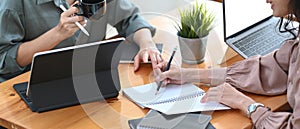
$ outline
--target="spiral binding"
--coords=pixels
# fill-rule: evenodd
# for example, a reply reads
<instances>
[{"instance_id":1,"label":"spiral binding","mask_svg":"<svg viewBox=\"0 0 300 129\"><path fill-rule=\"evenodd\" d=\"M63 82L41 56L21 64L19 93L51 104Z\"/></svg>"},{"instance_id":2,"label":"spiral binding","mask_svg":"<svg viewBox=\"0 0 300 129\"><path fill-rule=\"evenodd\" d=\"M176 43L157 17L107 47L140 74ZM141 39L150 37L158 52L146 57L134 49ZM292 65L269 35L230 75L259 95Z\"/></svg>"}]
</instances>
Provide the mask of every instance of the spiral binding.
<instances>
[{"instance_id":1,"label":"spiral binding","mask_svg":"<svg viewBox=\"0 0 300 129\"><path fill-rule=\"evenodd\" d=\"M197 92L194 94L187 95L183 96L175 97L172 98L159 101L145 104L148 105L155 105L159 104L170 103L174 102L181 101L189 99L198 97L199 96L203 96L205 92Z\"/></svg>"},{"instance_id":2,"label":"spiral binding","mask_svg":"<svg viewBox=\"0 0 300 129\"><path fill-rule=\"evenodd\" d=\"M152 126L140 125L139 126L138 125L139 129L168 129L166 128L156 127Z\"/></svg>"}]
</instances>

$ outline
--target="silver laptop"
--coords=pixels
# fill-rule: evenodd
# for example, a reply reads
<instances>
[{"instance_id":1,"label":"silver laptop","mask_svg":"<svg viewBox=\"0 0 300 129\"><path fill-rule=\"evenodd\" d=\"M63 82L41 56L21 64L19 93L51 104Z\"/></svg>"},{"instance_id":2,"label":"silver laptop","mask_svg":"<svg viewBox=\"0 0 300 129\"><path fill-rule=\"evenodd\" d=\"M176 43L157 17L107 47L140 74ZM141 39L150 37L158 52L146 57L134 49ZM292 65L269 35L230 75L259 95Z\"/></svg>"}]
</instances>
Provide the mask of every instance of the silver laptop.
<instances>
[{"instance_id":1,"label":"silver laptop","mask_svg":"<svg viewBox=\"0 0 300 129\"><path fill-rule=\"evenodd\" d=\"M270 5L265 2L267 1L261 0L223 0L223 7L224 29L224 41L234 50L243 57L246 58L256 55L265 55L279 48L283 44L285 40L292 38L292 35L288 33L280 33L278 29L278 23L280 19L272 16L273 12Z\"/></svg>"},{"instance_id":2,"label":"silver laptop","mask_svg":"<svg viewBox=\"0 0 300 129\"><path fill-rule=\"evenodd\" d=\"M58 49L36 53L33 58L31 69L30 81L25 83L15 84L14 88L23 100L30 108L33 112L41 112L89 102L115 97L119 95L120 85L118 71L118 66L123 48L123 44L124 38L121 38L99 42L89 43L81 45Z\"/></svg>"}]
</instances>

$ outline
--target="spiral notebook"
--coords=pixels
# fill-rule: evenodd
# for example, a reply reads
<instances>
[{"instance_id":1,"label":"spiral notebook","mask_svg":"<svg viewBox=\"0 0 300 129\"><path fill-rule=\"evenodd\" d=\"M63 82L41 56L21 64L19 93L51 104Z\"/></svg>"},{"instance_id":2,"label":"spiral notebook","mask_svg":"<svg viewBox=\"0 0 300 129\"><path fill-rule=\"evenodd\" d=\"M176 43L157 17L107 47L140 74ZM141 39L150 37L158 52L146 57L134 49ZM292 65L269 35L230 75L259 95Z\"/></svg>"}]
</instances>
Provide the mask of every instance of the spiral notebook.
<instances>
[{"instance_id":1,"label":"spiral notebook","mask_svg":"<svg viewBox=\"0 0 300 129\"><path fill-rule=\"evenodd\" d=\"M205 115L198 112L194 113L177 114L171 115L166 115L161 113L154 110L150 110L146 115L145 117L137 119L133 119L128 121L129 127L132 129L216 129L210 124L211 116L209 115Z\"/></svg>"},{"instance_id":2,"label":"spiral notebook","mask_svg":"<svg viewBox=\"0 0 300 129\"><path fill-rule=\"evenodd\" d=\"M230 108L226 106L216 102L212 102L202 103L200 101L202 97L203 97L205 93L203 90L196 86L192 84L176 85L169 85L165 87L162 87L157 95L155 95L157 85L154 81L154 83L128 88L126 88L122 90L123 94L138 105L143 108L148 108L156 110L168 115L175 114L191 112L204 111L221 110L230 109Z\"/></svg>"}]
</instances>

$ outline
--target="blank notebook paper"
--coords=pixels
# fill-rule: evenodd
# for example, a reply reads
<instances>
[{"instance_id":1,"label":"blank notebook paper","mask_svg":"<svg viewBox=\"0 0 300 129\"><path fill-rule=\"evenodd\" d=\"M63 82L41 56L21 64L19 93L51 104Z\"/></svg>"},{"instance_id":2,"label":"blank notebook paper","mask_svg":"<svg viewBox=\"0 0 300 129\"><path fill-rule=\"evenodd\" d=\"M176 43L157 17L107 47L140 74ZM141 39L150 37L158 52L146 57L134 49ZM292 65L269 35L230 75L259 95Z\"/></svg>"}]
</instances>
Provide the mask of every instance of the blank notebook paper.
<instances>
[{"instance_id":1,"label":"blank notebook paper","mask_svg":"<svg viewBox=\"0 0 300 129\"><path fill-rule=\"evenodd\" d=\"M205 93L203 90L196 86L192 84L176 85L169 85L165 87L161 87L159 92L156 96L155 94L157 86L157 84L156 83L152 83L144 85L129 88L123 89L123 95L127 96L130 100L134 102L138 105L143 108L147 107L161 112L168 115L173 114L185 113L190 112L204 111L221 110L229 109L229 107L228 107L216 102L201 103L200 101L202 97L203 97Z\"/></svg>"}]
</instances>

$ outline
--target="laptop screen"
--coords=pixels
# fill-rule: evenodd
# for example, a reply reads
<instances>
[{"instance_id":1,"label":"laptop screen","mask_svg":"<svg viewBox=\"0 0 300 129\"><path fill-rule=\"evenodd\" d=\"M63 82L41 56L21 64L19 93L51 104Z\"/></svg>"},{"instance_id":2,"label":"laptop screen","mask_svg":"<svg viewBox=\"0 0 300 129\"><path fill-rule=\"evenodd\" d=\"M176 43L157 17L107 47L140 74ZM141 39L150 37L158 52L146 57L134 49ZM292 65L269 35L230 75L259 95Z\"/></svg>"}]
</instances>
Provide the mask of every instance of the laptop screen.
<instances>
[{"instance_id":1,"label":"laptop screen","mask_svg":"<svg viewBox=\"0 0 300 129\"><path fill-rule=\"evenodd\" d=\"M238 33L254 24L271 16L272 15L272 11L271 6L267 4L265 0L223 0L224 16L224 29L225 39L226 39L231 36Z\"/></svg>"}]
</instances>

